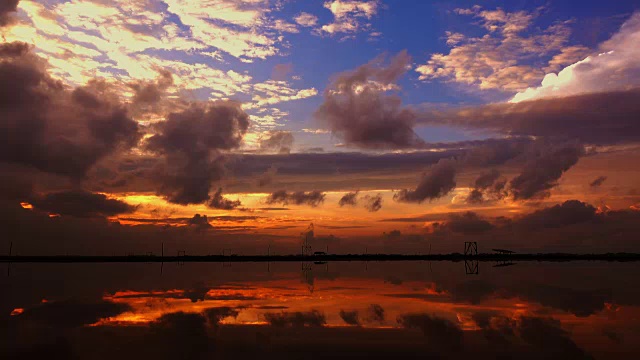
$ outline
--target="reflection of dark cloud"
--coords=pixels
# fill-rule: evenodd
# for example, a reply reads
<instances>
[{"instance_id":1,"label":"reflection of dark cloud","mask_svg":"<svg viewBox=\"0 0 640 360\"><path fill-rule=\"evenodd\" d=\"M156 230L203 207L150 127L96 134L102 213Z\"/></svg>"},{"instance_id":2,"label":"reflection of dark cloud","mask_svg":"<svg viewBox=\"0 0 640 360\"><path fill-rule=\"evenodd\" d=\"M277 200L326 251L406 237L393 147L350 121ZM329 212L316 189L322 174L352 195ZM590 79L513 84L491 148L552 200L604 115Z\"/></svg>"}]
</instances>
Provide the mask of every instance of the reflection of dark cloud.
<instances>
[{"instance_id":1,"label":"reflection of dark cloud","mask_svg":"<svg viewBox=\"0 0 640 360\"><path fill-rule=\"evenodd\" d=\"M20 320L31 321L58 328L72 328L92 324L103 318L113 317L130 310L129 305L100 300L83 301L73 300L54 301L46 302L32 308L25 309L23 313L19 316Z\"/></svg>"},{"instance_id":2,"label":"reflection of dark cloud","mask_svg":"<svg viewBox=\"0 0 640 360\"><path fill-rule=\"evenodd\" d=\"M385 310L378 304L371 304L368 309L369 319L372 321L380 322L384 322L385 318L384 313L385 315Z\"/></svg>"},{"instance_id":3,"label":"reflection of dark cloud","mask_svg":"<svg viewBox=\"0 0 640 360\"><path fill-rule=\"evenodd\" d=\"M316 310L313 310L308 312L292 312L270 313L264 314L264 318L269 324L275 327L322 327L326 322L325 315Z\"/></svg>"},{"instance_id":4,"label":"reflection of dark cloud","mask_svg":"<svg viewBox=\"0 0 640 360\"><path fill-rule=\"evenodd\" d=\"M145 338L146 344L135 344L139 347L144 348L148 356L154 356L154 358L169 359L199 359L209 350L210 342L207 332L206 321L206 317L200 313L194 313L176 312L163 315L155 321L150 324L150 335Z\"/></svg>"},{"instance_id":5,"label":"reflection of dark cloud","mask_svg":"<svg viewBox=\"0 0 640 360\"><path fill-rule=\"evenodd\" d=\"M346 324L353 325L360 325L359 314L358 316L358 311L354 310L352 311L340 310L339 314L342 319Z\"/></svg>"},{"instance_id":6,"label":"reflection of dark cloud","mask_svg":"<svg viewBox=\"0 0 640 360\"><path fill-rule=\"evenodd\" d=\"M237 309L229 307L216 307L212 308L208 308L203 311L204 315L212 326L217 326L220 322L226 318L231 317L235 318L239 315L239 311Z\"/></svg>"},{"instance_id":7,"label":"reflection of dark cloud","mask_svg":"<svg viewBox=\"0 0 640 360\"><path fill-rule=\"evenodd\" d=\"M576 345L570 337L568 332L562 329L558 320L549 318L521 317L518 321L518 333L521 338L532 345L545 354L545 358L580 359L589 359L592 358Z\"/></svg>"},{"instance_id":8,"label":"reflection of dark cloud","mask_svg":"<svg viewBox=\"0 0 640 360\"><path fill-rule=\"evenodd\" d=\"M410 314L400 315L397 320L400 325L406 328L416 328L422 331L431 345L441 347L448 350L457 350L462 348L463 342L463 332L457 325L446 319L438 317L434 315L415 313L417 314Z\"/></svg>"}]
</instances>

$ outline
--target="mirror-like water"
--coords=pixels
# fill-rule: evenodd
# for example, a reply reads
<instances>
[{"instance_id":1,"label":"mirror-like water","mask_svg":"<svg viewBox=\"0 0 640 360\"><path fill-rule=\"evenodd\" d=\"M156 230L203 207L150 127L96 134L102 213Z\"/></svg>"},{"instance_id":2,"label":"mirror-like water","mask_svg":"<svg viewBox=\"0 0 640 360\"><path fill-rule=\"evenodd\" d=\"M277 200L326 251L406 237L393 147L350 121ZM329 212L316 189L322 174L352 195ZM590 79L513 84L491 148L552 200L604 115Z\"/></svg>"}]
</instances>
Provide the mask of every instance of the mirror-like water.
<instances>
[{"instance_id":1,"label":"mirror-like water","mask_svg":"<svg viewBox=\"0 0 640 360\"><path fill-rule=\"evenodd\" d=\"M481 261L476 275L474 265L461 262L345 262L341 263L286 263L88 264L12 264L8 274L0 279L3 294L0 299L3 339L2 352L12 358L43 356L47 358L124 359L146 357L181 359L274 357L285 358L352 357L400 357L495 358L637 358L640 354L640 292L637 279L640 274L640 264L594 262L498 264Z\"/></svg>"}]
</instances>

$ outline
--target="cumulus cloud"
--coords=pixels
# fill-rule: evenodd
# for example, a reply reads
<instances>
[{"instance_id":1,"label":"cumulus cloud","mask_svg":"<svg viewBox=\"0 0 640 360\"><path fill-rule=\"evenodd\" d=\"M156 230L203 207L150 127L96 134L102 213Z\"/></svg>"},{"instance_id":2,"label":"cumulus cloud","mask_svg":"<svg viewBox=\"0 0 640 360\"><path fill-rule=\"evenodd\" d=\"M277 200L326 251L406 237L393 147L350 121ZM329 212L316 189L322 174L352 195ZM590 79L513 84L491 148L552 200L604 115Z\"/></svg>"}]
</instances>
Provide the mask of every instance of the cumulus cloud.
<instances>
[{"instance_id":1,"label":"cumulus cloud","mask_svg":"<svg viewBox=\"0 0 640 360\"><path fill-rule=\"evenodd\" d=\"M487 130L513 136L533 136L554 139L574 139L590 144L605 145L635 142L640 139L640 124L635 120L640 113L640 103L636 100L640 95L640 89L625 90L575 95L576 96L553 97L515 103L501 103L441 111L425 111L420 118L423 124L441 125L445 124L462 128Z\"/></svg>"},{"instance_id":2,"label":"cumulus cloud","mask_svg":"<svg viewBox=\"0 0 640 360\"><path fill-rule=\"evenodd\" d=\"M296 23L302 26L308 27L312 27L316 25L318 21L318 17L312 14L304 12L298 14L294 19Z\"/></svg>"},{"instance_id":3,"label":"cumulus cloud","mask_svg":"<svg viewBox=\"0 0 640 360\"><path fill-rule=\"evenodd\" d=\"M20 0L4 0L0 5L0 27L6 26L12 23L13 21L12 17L15 12L17 12L17 6Z\"/></svg>"},{"instance_id":4,"label":"cumulus cloud","mask_svg":"<svg viewBox=\"0 0 640 360\"><path fill-rule=\"evenodd\" d=\"M119 200L109 198L103 194L95 193L79 190L66 191L51 193L31 199L30 202L35 208L54 214L74 216L79 217L106 217L133 212L135 207Z\"/></svg>"},{"instance_id":5,"label":"cumulus cloud","mask_svg":"<svg viewBox=\"0 0 640 360\"><path fill-rule=\"evenodd\" d=\"M378 194L374 195L366 195L363 199L365 203L364 206L369 212L376 212L380 210L382 208L382 204L383 200L381 194Z\"/></svg>"},{"instance_id":6,"label":"cumulus cloud","mask_svg":"<svg viewBox=\"0 0 640 360\"><path fill-rule=\"evenodd\" d=\"M325 33L332 35L340 33L355 33L371 29L370 19L377 14L380 4L378 0L361 1L357 0L334 0L325 2L324 7L328 9L334 15L334 22L322 26L320 30Z\"/></svg>"},{"instance_id":7,"label":"cumulus cloud","mask_svg":"<svg viewBox=\"0 0 640 360\"><path fill-rule=\"evenodd\" d=\"M357 197L359 193L360 192L356 191L354 192L350 192L344 195L339 201L339 206L343 207L344 206L356 206L357 202Z\"/></svg>"},{"instance_id":8,"label":"cumulus cloud","mask_svg":"<svg viewBox=\"0 0 640 360\"><path fill-rule=\"evenodd\" d=\"M70 89L48 75L44 60L33 54L29 45L17 42L0 44L0 82L12 86L4 86L0 91L0 161L29 166L42 171L66 176L76 179L82 179L90 168L98 161L117 150L125 150L135 145L140 137L137 123L129 117L127 110L108 90L103 81L95 80L85 86Z\"/></svg>"},{"instance_id":9,"label":"cumulus cloud","mask_svg":"<svg viewBox=\"0 0 640 360\"><path fill-rule=\"evenodd\" d=\"M360 192L358 191L347 193L340 199L338 203L340 207L347 206L355 206L360 203L370 212L374 212L378 211L382 208L382 204L383 200L381 194L371 195L366 195L362 197L358 198Z\"/></svg>"},{"instance_id":10,"label":"cumulus cloud","mask_svg":"<svg viewBox=\"0 0 640 360\"><path fill-rule=\"evenodd\" d=\"M212 208L224 210L232 210L242 205L240 200L235 200L235 201L224 198L222 194L222 188L219 188L210 199L207 205Z\"/></svg>"},{"instance_id":11,"label":"cumulus cloud","mask_svg":"<svg viewBox=\"0 0 640 360\"><path fill-rule=\"evenodd\" d=\"M524 200L549 196L549 190L556 186L562 174L578 162L579 158L584 154L584 149L580 146L564 146L545 152L528 163L525 166L519 175L513 178L509 183L509 190L512 194L515 200Z\"/></svg>"},{"instance_id":12,"label":"cumulus cloud","mask_svg":"<svg viewBox=\"0 0 640 360\"><path fill-rule=\"evenodd\" d=\"M257 186L262 187L263 187L272 183L274 178L278 171L277 167L273 166L272 166L267 169L266 169L264 173L259 176L257 180Z\"/></svg>"},{"instance_id":13,"label":"cumulus cloud","mask_svg":"<svg viewBox=\"0 0 640 360\"><path fill-rule=\"evenodd\" d=\"M501 178L501 174L497 169L493 169L482 174L474 181L474 188L470 193L466 199L467 203L474 204L481 203L489 199L493 200L500 199L505 195L503 191L508 180Z\"/></svg>"},{"instance_id":14,"label":"cumulus cloud","mask_svg":"<svg viewBox=\"0 0 640 360\"><path fill-rule=\"evenodd\" d=\"M187 224L191 226L193 226L197 228L204 229L212 228L211 224L209 222L207 215L205 215L195 214L192 218L188 219Z\"/></svg>"},{"instance_id":15,"label":"cumulus cloud","mask_svg":"<svg viewBox=\"0 0 640 360\"><path fill-rule=\"evenodd\" d=\"M164 166L159 170L162 178L162 182L159 193L167 197L169 201L181 204L202 203L209 198L209 193L212 182L219 179L223 170L219 151L232 149L239 146L249 125L249 117L242 109L239 103L231 101L219 101L206 104L195 103L189 108L183 111L170 114L165 122L159 123L156 127L157 133L147 140L146 149L164 156Z\"/></svg>"},{"instance_id":16,"label":"cumulus cloud","mask_svg":"<svg viewBox=\"0 0 640 360\"><path fill-rule=\"evenodd\" d=\"M392 59L387 67L383 66L383 58L379 57L368 63L352 71L345 72L337 75L324 92L324 101L317 110L315 114L316 118L329 127L333 134L344 140L347 144L363 148L373 149L388 148L409 148L422 146L424 143L413 130L415 122L415 115L413 110L403 106L399 95L387 93L392 90L398 89L396 82L406 71L410 61L410 57L405 50Z\"/></svg>"},{"instance_id":17,"label":"cumulus cloud","mask_svg":"<svg viewBox=\"0 0 640 360\"><path fill-rule=\"evenodd\" d=\"M296 192L288 192L284 190L280 190L270 194L266 200L266 204L281 204L286 205L290 204L301 205L307 205L312 207L316 207L323 203L325 198L325 194L321 192L317 191L312 191L306 192L302 191Z\"/></svg>"},{"instance_id":18,"label":"cumulus cloud","mask_svg":"<svg viewBox=\"0 0 640 360\"><path fill-rule=\"evenodd\" d=\"M447 44L452 47L448 54L437 53L432 55L428 61L415 69L420 75L421 80L441 79L476 86L482 89L495 89L513 92L524 89L540 80L544 75L543 68L531 64L531 58L542 58L551 54L556 54L564 49L569 38L570 30L565 23L555 23L546 28L523 35L526 30L530 30L534 19L539 15L535 12L520 11L507 12L499 8L493 10L483 9L479 5L469 9L456 9L457 15L472 16L479 20L478 24L486 30L486 35L475 37L451 32L447 32ZM579 56L579 53L567 53L562 57L551 61L555 66L561 61L575 61L577 58L567 59L570 55Z\"/></svg>"},{"instance_id":19,"label":"cumulus cloud","mask_svg":"<svg viewBox=\"0 0 640 360\"><path fill-rule=\"evenodd\" d=\"M286 154L290 153L292 147L295 140L293 134L289 131L273 131L266 134L266 137L261 138L259 141L259 146L260 150L265 151L274 151L282 154Z\"/></svg>"},{"instance_id":20,"label":"cumulus cloud","mask_svg":"<svg viewBox=\"0 0 640 360\"><path fill-rule=\"evenodd\" d=\"M589 204L576 200L569 200L564 203L536 211L525 216L518 220L518 224L525 227L538 229L541 228L554 228L592 221L596 218L596 208Z\"/></svg>"},{"instance_id":21,"label":"cumulus cloud","mask_svg":"<svg viewBox=\"0 0 640 360\"><path fill-rule=\"evenodd\" d=\"M636 45L640 39L640 13L635 13L623 24L619 31L608 40L602 43L596 53L592 54L585 58L581 57L557 73L550 73L546 75L538 87L531 87L516 94L511 101L517 102L557 96L567 96L597 92L608 92L622 90L640 86L640 51Z\"/></svg>"},{"instance_id":22,"label":"cumulus cloud","mask_svg":"<svg viewBox=\"0 0 640 360\"><path fill-rule=\"evenodd\" d=\"M450 215L448 220L443 227L453 232L466 234L470 235L483 233L493 229L494 227L491 223L484 219L474 212L469 211L461 214L454 214Z\"/></svg>"},{"instance_id":23,"label":"cumulus cloud","mask_svg":"<svg viewBox=\"0 0 640 360\"><path fill-rule=\"evenodd\" d=\"M423 174L422 178L415 190L404 189L394 194L394 200L402 202L406 202L421 203L426 200L432 200L440 198L446 195L455 188L456 184L455 178L456 172L455 164L453 160L443 159L431 167L427 173Z\"/></svg>"}]
</instances>

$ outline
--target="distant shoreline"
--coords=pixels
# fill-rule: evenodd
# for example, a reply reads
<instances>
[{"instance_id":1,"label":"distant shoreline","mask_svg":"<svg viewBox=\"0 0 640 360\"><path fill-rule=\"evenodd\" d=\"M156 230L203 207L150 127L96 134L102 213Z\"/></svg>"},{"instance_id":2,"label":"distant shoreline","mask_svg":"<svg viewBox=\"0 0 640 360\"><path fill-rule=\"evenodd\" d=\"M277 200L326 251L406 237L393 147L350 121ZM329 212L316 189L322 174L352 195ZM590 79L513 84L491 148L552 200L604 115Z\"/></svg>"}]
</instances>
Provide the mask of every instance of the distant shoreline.
<instances>
[{"instance_id":1,"label":"distant shoreline","mask_svg":"<svg viewBox=\"0 0 640 360\"><path fill-rule=\"evenodd\" d=\"M491 254L465 255L457 253L450 254L411 255L391 254L349 254L343 255L333 254L308 256L296 255L201 255L167 256L143 255L115 256L76 256L72 255L54 256L40 256L34 255L20 256L0 256L0 262L9 263L102 263L187 262L206 262L217 263L240 262L316 262L339 261L343 262L354 261L480 261L488 262L529 261L561 262L566 261L594 261L633 262L640 261L640 254L636 253L575 254L557 253L531 254Z\"/></svg>"}]
</instances>

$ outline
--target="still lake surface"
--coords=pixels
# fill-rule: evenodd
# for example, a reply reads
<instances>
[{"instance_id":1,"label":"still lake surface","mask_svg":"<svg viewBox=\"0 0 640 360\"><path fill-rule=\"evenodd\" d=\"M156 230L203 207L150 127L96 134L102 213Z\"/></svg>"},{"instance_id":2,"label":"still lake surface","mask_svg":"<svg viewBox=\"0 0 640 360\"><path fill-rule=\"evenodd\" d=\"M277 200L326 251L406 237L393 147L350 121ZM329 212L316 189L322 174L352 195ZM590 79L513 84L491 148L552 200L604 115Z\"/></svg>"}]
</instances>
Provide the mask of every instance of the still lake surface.
<instances>
[{"instance_id":1,"label":"still lake surface","mask_svg":"<svg viewBox=\"0 0 640 360\"><path fill-rule=\"evenodd\" d=\"M292 358L488 358L629 359L640 358L640 262L565 262L480 263L407 261L400 262L272 263L217 263L3 264L5 273L0 278L0 325L1 339L0 358L95 359L156 358L161 359Z\"/></svg>"}]
</instances>

